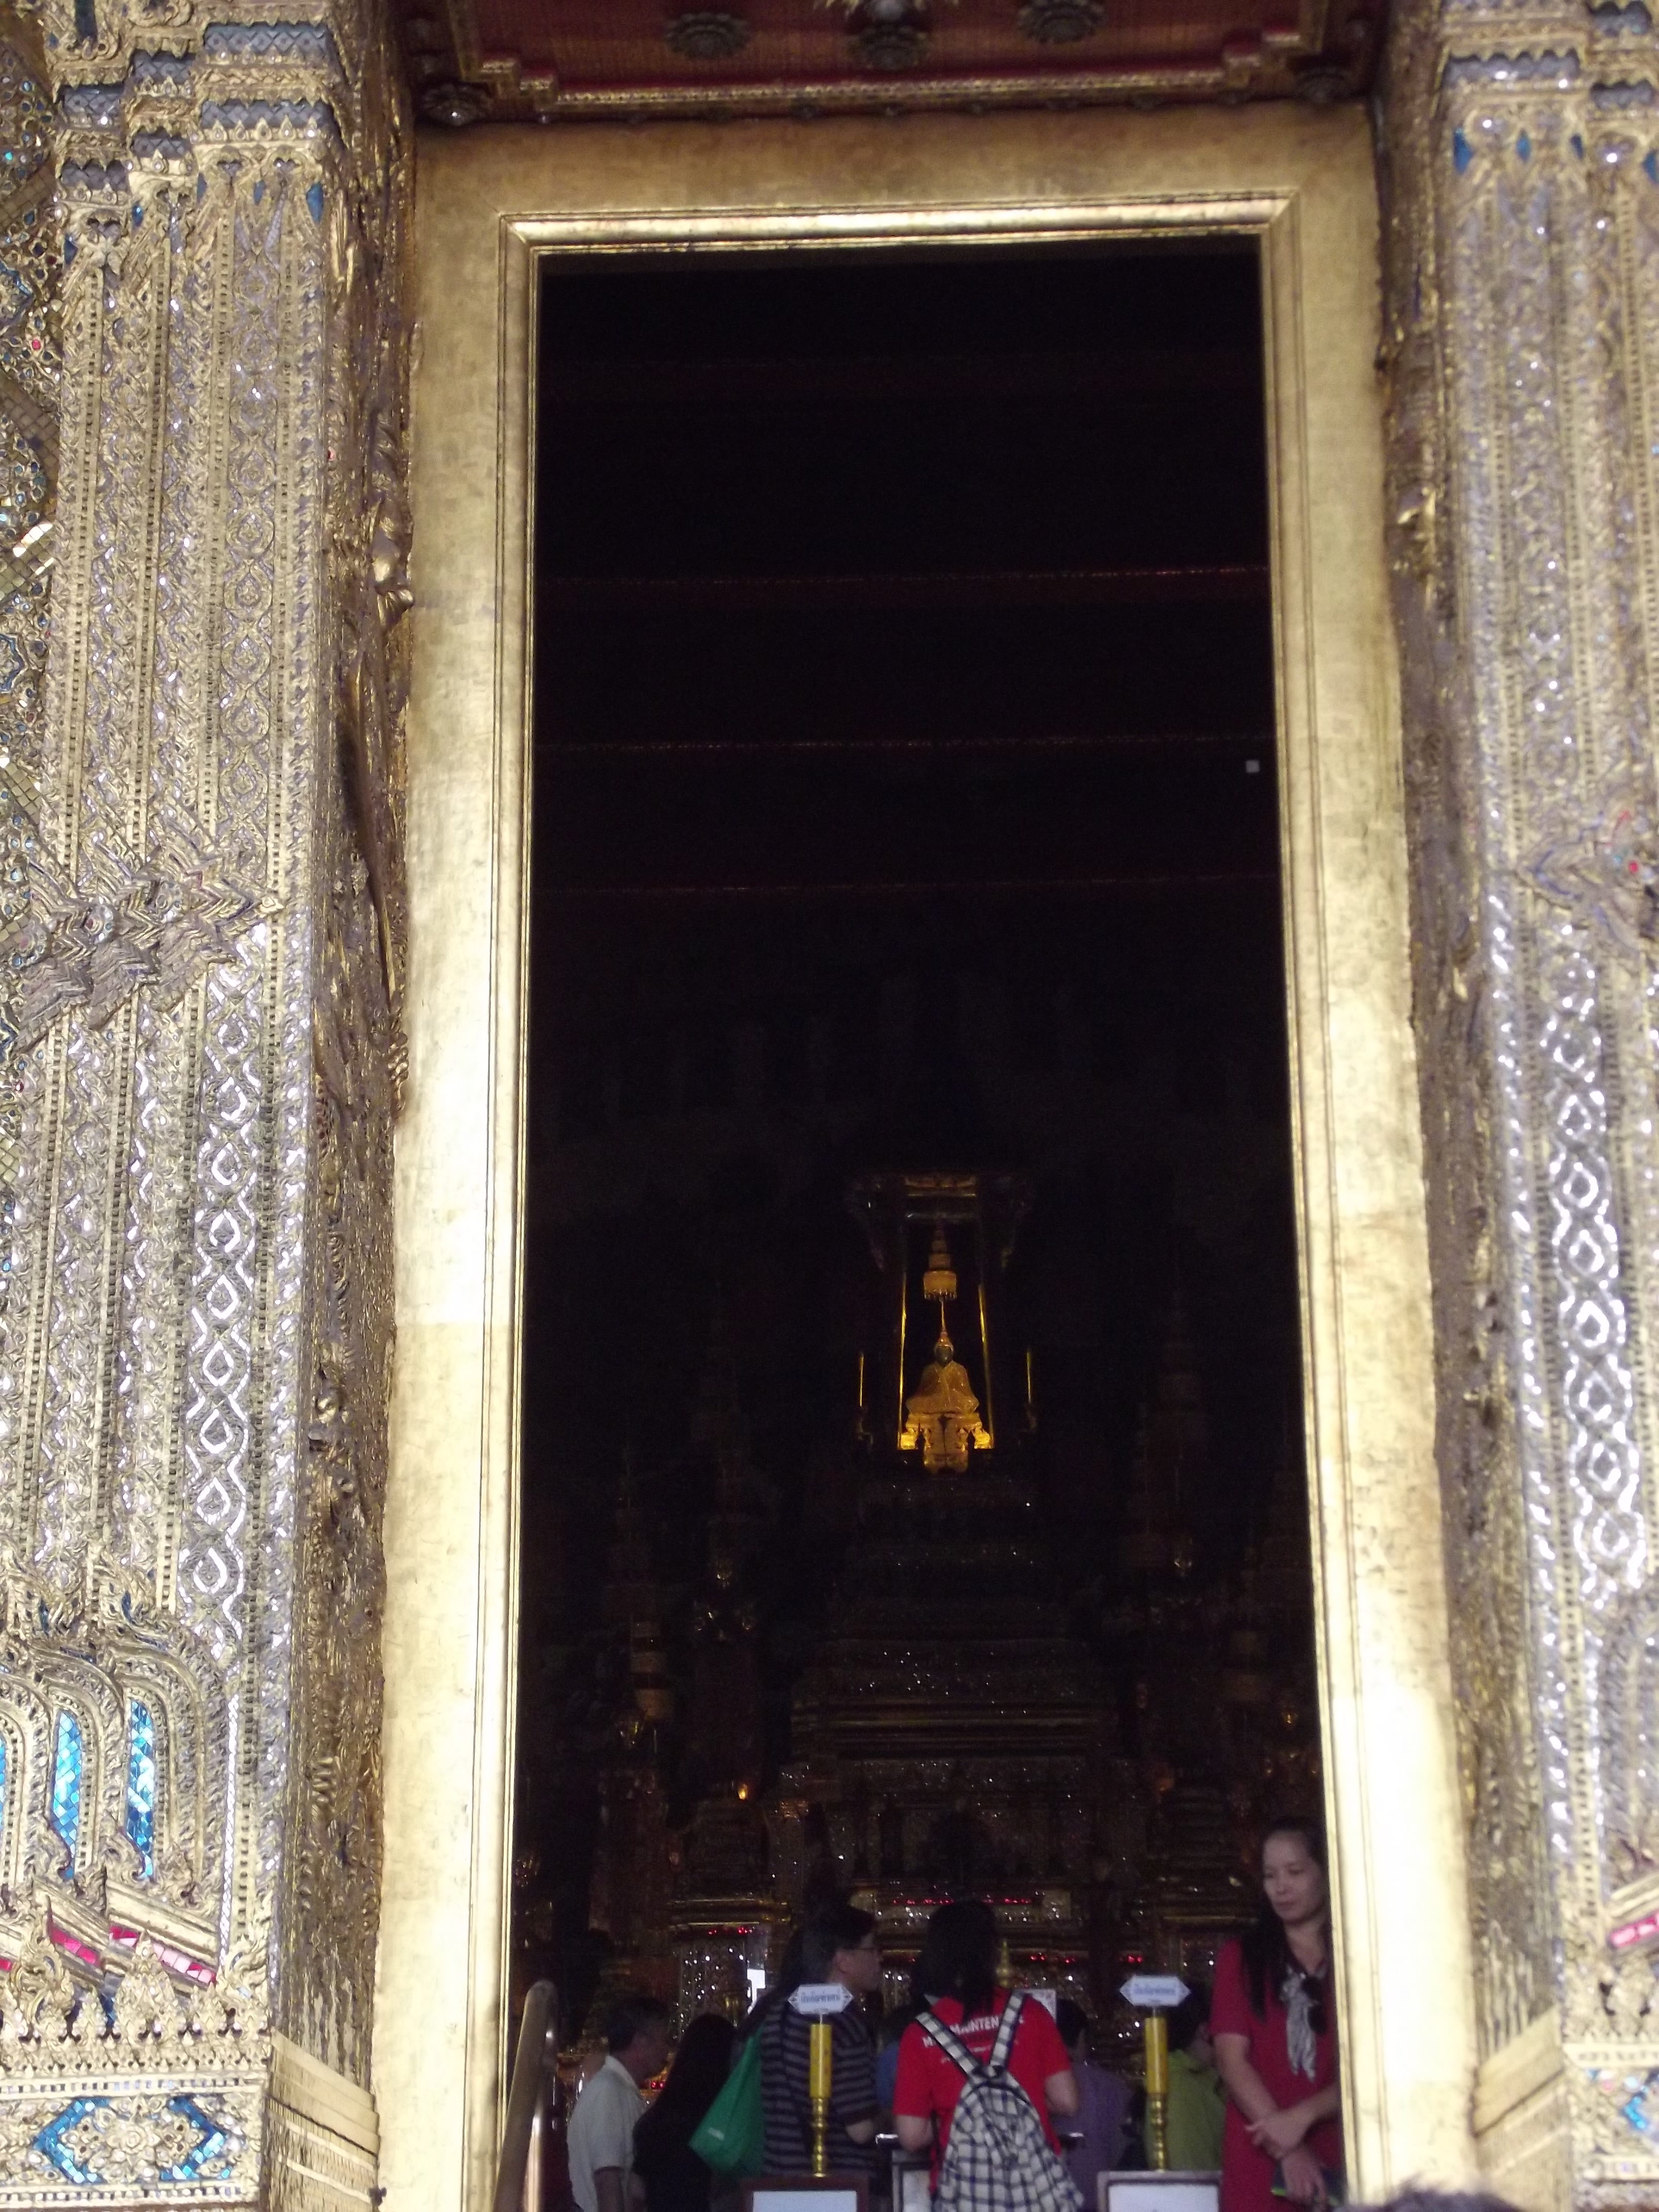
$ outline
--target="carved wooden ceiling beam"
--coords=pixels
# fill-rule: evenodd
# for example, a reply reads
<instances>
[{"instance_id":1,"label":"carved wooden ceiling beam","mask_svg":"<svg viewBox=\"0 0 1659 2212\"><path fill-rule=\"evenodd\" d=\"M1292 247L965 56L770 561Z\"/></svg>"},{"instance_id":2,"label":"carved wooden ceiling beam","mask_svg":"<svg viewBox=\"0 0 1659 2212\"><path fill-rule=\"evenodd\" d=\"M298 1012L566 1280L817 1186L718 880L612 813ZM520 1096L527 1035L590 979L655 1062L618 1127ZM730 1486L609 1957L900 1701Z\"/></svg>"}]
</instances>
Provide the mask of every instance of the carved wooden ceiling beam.
<instances>
[{"instance_id":1,"label":"carved wooden ceiling beam","mask_svg":"<svg viewBox=\"0 0 1659 2212\"><path fill-rule=\"evenodd\" d=\"M546 121L904 112L1298 97L1319 103L1361 94L1370 83L1387 0L1147 0L1108 9L1091 0L735 0L727 9L663 8L658 0L401 0L400 34L410 83L425 120L455 128L485 120Z\"/></svg>"}]
</instances>

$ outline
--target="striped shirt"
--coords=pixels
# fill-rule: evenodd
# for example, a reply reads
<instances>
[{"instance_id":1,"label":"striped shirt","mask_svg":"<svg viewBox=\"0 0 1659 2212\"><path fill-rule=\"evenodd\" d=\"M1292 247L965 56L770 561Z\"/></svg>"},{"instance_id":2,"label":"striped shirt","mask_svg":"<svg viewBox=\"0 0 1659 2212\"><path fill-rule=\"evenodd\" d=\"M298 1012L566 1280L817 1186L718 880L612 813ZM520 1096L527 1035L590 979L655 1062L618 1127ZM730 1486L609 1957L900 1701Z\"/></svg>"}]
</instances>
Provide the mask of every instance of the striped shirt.
<instances>
[{"instance_id":1,"label":"striped shirt","mask_svg":"<svg viewBox=\"0 0 1659 2212\"><path fill-rule=\"evenodd\" d=\"M784 2001L769 2010L760 2026L766 2166L769 2175L811 2174L812 2134L809 2090L810 2021ZM875 2143L854 2144L845 2133L848 2124L877 2116L873 2047L860 2010L853 2004L833 2018L831 2091L827 2137L828 2168L832 2174L872 2173L878 2157Z\"/></svg>"}]
</instances>

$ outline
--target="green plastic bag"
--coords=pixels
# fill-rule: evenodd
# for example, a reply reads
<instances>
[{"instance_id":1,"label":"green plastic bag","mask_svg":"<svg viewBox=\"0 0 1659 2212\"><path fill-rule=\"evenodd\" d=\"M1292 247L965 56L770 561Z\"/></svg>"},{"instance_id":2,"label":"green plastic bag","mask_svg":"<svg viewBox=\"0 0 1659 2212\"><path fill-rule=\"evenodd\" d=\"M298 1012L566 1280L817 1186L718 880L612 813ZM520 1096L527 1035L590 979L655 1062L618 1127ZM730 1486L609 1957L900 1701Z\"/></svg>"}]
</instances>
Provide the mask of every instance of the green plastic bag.
<instances>
[{"instance_id":1,"label":"green plastic bag","mask_svg":"<svg viewBox=\"0 0 1659 2212\"><path fill-rule=\"evenodd\" d=\"M738 2178L762 2172L764 2166L764 2128L760 2033L757 2031L742 2042L737 2061L727 2080L690 2139L690 2148L715 2172Z\"/></svg>"}]
</instances>

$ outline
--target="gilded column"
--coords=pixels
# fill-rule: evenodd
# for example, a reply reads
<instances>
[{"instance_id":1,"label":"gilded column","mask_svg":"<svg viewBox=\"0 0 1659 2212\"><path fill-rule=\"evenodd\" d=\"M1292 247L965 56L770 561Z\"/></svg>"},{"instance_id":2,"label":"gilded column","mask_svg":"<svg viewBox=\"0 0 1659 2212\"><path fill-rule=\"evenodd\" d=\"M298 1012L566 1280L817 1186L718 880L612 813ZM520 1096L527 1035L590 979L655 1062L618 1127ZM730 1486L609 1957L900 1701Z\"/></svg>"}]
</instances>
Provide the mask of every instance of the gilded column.
<instances>
[{"instance_id":1,"label":"gilded column","mask_svg":"<svg viewBox=\"0 0 1659 2212\"><path fill-rule=\"evenodd\" d=\"M1484 2060L1475 2092L1475 2128L1489 2171L1527 2204L1659 2203L1659 1560L1654 1553L1659 1389L1659 808L1654 781L1659 613L1659 46L1646 5L1419 3L1396 23L1382 111L1397 596L1403 635L1418 902L1417 975L1440 1358L1440 1440L1455 1620Z\"/></svg>"},{"instance_id":2,"label":"gilded column","mask_svg":"<svg viewBox=\"0 0 1659 2212\"><path fill-rule=\"evenodd\" d=\"M53 105L39 27L0 8L0 805L4 819L4 863L0 873L0 956L9 969L27 925L28 884L42 773L43 701L52 520L56 493L60 355L57 313L62 246L53 204ZM22 1125L22 1067L7 1005L0 1004L0 1315L9 1303Z\"/></svg>"},{"instance_id":3,"label":"gilded column","mask_svg":"<svg viewBox=\"0 0 1659 2212\"><path fill-rule=\"evenodd\" d=\"M13 825L25 852L27 903L6 913L12 1218L0 1390L0 2199L368 2202L376 2159L368 2057L379 1879L380 1536L390 1350L390 1171L404 923L399 833L406 343L398 323L409 148L383 24L343 1L275 10L240 0L45 0L40 27L56 100L57 200L40 203L62 258L52 526L45 716Z\"/></svg>"}]
</instances>

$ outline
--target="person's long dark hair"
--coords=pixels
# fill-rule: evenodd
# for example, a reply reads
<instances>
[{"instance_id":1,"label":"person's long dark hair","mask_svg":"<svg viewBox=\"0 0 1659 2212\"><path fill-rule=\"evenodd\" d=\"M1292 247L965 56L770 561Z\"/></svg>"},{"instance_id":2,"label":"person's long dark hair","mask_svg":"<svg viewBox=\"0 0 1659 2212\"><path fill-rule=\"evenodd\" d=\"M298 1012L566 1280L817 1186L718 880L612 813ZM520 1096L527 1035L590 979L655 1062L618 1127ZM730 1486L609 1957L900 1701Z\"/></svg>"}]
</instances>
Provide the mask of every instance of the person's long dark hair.
<instances>
[{"instance_id":1,"label":"person's long dark hair","mask_svg":"<svg viewBox=\"0 0 1659 2212\"><path fill-rule=\"evenodd\" d=\"M659 2136L686 2142L701 2122L727 2080L737 2031L728 2018L708 2012L696 2016L687 2027L662 2090L636 2124L636 2140L649 2142Z\"/></svg>"},{"instance_id":2,"label":"person's long dark hair","mask_svg":"<svg viewBox=\"0 0 1659 2212\"><path fill-rule=\"evenodd\" d=\"M797 1925L787 1940L781 1961L778 1974L754 2004L738 2033L744 2041L757 2033L765 2021L807 1978L804 1959L805 1929Z\"/></svg>"},{"instance_id":3,"label":"person's long dark hair","mask_svg":"<svg viewBox=\"0 0 1659 2212\"><path fill-rule=\"evenodd\" d=\"M989 2009L995 1997L999 1936L998 1924L991 1906L980 1899L960 1899L939 1906L930 1917L913 1975L913 1990L927 2002L947 1995L961 2002L964 2020Z\"/></svg>"},{"instance_id":4,"label":"person's long dark hair","mask_svg":"<svg viewBox=\"0 0 1659 2212\"><path fill-rule=\"evenodd\" d=\"M1263 1888L1255 1921L1240 1940L1246 1984L1253 2012L1265 2018L1269 1991L1279 1996L1291 1971L1304 1972L1291 1952L1284 1923L1273 1909ZM1316 1819L1295 1815L1273 1820L1262 1832L1261 1849L1276 1836L1297 1838L1322 1872L1328 1869L1323 1826Z\"/></svg>"}]
</instances>

